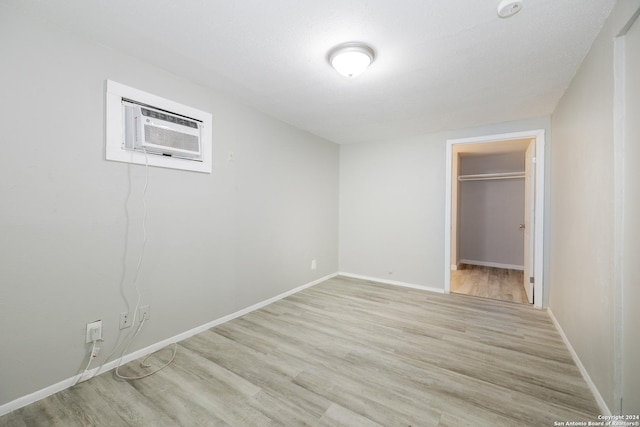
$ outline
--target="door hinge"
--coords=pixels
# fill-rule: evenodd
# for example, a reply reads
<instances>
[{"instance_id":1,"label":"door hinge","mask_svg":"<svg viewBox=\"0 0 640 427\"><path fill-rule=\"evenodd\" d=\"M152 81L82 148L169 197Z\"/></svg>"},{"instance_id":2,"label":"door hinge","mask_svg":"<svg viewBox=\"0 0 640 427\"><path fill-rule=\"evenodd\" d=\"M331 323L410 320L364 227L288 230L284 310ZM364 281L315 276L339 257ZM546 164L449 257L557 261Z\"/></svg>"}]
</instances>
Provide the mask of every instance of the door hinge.
<instances>
[{"instance_id":1,"label":"door hinge","mask_svg":"<svg viewBox=\"0 0 640 427\"><path fill-rule=\"evenodd\" d=\"M529 283L532 284L536 283L535 282L534 277L530 277L529 279Z\"/></svg>"}]
</instances>

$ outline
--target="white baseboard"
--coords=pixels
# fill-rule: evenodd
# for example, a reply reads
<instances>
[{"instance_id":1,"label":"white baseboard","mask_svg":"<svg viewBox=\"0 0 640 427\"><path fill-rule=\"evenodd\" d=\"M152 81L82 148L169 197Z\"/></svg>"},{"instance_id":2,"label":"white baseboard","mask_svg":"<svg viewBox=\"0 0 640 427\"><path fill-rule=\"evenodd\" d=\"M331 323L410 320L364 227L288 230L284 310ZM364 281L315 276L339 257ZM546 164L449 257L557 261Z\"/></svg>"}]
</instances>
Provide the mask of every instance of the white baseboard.
<instances>
[{"instance_id":1,"label":"white baseboard","mask_svg":"<svg viewBox=\"0 0 640 427\"><path fill-rule=\"evenodd\" d=\"M278 295L245 308L233 313L187 331L144 348L124 356L121 363L125 364L133 360L143 357L161 349L173 343L181 341L197 334L266 306L279 300L325 281L338 275L338 273L333 273ZM95 368L69 378L25 396L19 398L0 406L0 416L7 414L15 410L42 399L73 386L78 380L82 381L116 368L119 359L106 363L100 368Z\"/></svg>"},{"instance_id":2,"label":"white baseboard","mask_svg":"<svg viewBox=\"0 0 640 427\"><path fill-rule=\"evenodd\" d=\"M516 265L490 262L471 260L465 259L461 259L459 264L465 264L481 266L507 269L518 270L524 270L524 265Z\"/></svg>"},{"instance_id":3,"label":"white baseboard","mask_svg":"<svg viewBox=\"0 0 640 427\"><path fill-rule=\"evenodd\" d=\"M593 394L600 409L602 415L610 416L612 414L595 384L590 377L586 369L582 363L567 337L558 321L549 307L547 311L551 319L568 349L573 359L580 371L583 377Z\"/></svg>"},{"instance_id":4,"label":"white baseboard","mask_svg":"<svg viewBox=\"0 0 640 427\"><path fill-rule=\"evenodd\" d=\"M416 289L433 292L440 293L444 293L444 289L424 286L404 282L385 279L355 274L345 272L341 272L337 275L353 278L371 281L392 285Z\"/></svg>"}]
</instances>

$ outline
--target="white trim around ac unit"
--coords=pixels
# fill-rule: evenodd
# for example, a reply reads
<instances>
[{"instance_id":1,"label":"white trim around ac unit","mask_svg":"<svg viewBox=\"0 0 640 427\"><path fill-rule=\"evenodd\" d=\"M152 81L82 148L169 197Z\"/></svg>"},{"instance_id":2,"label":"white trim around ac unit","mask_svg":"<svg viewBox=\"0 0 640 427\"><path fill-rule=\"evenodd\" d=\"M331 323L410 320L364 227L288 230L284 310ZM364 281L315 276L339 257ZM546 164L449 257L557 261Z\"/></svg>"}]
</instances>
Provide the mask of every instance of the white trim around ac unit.
<instances>
[{"instance_id":1,"label":"white trim around ac unit","mask_svg":"<svg viewBox=\"0 0 640 427\"><path fill-rule=\"evenodd\" d=\"M212 129L213 119L210 113L133 88L107 79L105 91L105 156L106 160L176 169L208 173L212 173L212 143L213 133ZM197 120L201 122L201 139L202 161L198 161L187 159L140 152L123 148L124 134L124 121L122 104L123 98Z\"/></svg>"}]
</instances>

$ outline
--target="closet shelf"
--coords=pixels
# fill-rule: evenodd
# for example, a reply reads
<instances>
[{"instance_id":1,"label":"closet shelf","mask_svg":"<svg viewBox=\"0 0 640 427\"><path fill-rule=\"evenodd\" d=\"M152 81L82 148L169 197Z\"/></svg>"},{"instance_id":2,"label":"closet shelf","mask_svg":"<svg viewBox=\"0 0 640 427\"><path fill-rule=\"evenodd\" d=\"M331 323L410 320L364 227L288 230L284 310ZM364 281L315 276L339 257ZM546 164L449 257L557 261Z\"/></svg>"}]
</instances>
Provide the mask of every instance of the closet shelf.
<instances>
[{"instance_id":1,"label":"closet shelf","mask_svg":"<svg viewBox=\"0 0 640 427\"><path fill-rule=\"evenodd\" d=\"M464 175L460 175L458 178L459 181L469 181L490 180L513 179L521 179L525 177L525 172L524 171L520 172L515 172L493 173L474 174Z\"/></svg>"}]
</instances>

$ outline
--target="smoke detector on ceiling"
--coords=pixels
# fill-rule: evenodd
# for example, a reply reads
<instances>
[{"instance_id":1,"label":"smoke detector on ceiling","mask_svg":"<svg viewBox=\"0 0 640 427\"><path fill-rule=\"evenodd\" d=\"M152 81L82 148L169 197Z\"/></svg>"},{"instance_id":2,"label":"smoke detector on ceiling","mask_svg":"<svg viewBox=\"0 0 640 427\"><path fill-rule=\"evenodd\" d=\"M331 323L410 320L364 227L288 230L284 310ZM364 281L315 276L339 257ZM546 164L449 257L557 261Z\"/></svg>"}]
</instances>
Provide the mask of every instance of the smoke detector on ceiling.
<instances>
[{"instance_id":1,"label":"smoke detector on ceiling","mask_svg":"<svg viewBox=\"0 0 640 427\"><path fill-rule=\"evenodd\" d=\"M523 6L522 1L514 0L502 0L498 5L497 9L497 13L500 18L508 18L516 14L521 11Z\"/></svg>"}]
</instances>

